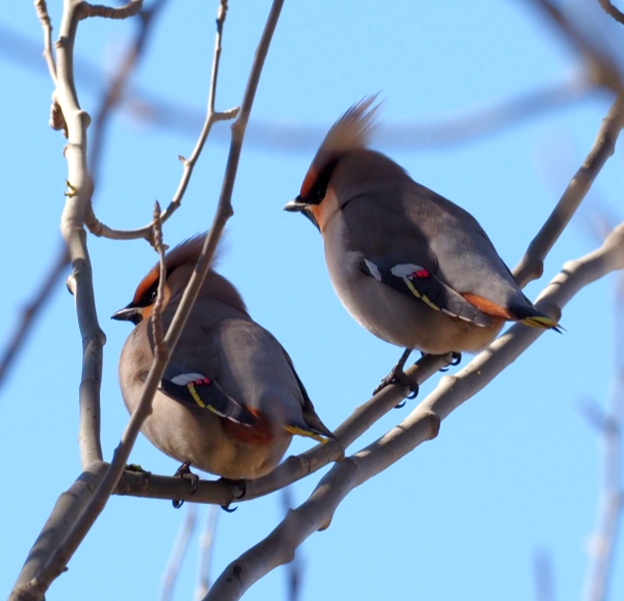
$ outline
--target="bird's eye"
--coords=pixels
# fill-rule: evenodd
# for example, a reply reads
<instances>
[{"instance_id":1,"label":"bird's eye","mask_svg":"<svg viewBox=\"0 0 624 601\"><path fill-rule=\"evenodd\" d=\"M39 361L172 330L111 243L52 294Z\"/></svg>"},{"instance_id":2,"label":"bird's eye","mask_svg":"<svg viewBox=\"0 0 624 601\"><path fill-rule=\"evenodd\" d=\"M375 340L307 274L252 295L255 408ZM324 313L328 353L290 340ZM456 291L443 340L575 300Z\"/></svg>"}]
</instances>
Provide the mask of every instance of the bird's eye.
<instances>
[{"instance_id":1,"label":"bird's eye","mask_svg":"<svg viewBox=\"0 0 624 601\"><path fill-rule=\"evenodd\" d=\"M316 194L318 202L320 202L325 198L326 194L326 188L324 187L320 187L316 189Z\"/></svg>"},{"instance_id":2,"label":"bird's eye","mask_svg":"<svg viewBox=\"0 0 624 601\"><path fill-rule=\"evenodd\" d=\"M156 286L150 293L148 299L151 302L155 302L157 298L158 292L158 290Z\"/></svg>"}]
</instances>

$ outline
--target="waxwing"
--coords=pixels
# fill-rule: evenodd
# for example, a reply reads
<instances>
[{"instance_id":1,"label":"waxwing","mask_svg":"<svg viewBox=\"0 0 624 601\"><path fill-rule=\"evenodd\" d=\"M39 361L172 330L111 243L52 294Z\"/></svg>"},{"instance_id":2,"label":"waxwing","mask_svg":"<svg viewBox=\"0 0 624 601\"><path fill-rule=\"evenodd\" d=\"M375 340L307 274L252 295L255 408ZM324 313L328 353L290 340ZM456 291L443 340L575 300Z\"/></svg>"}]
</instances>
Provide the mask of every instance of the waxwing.
<instances>
[{"instance_id":1,"label":"waxwing","mask_svg":"<svg viewBox=\"0 0 624 601\"><path fill-rule=\"evenodd\" d=\"M141 430L158 449L184 464L230 479L254 479L269 472L280 462L294 433L322 440L333 436L318 417L289 356L273 335L252 320L238 291L226 278L211 270L207 275L153 401L153 409ZM158 263L140 283L130 304L113 315L114 319L132 321L136 326L125 343L120 360L119 374L123 398L130 413L138 404L153 357L152 315L159 279ZM163 327L169 326L202 248L205 235L199 235L180 244L166 255L166 288Z\"/></svg>"},{"instance_id":2,"label":"waxwing","mask_svg":"<svg viewBox=\"0 0 624 601\"><path fill-rule=\"evenodd\" d=\"M530 326L557 329L557 323L537 310L521 291L510 271L475 218L463 209L413 180L401 166L386 156L367 147L377 107L371 108L374 98L368 98L351 107L332 127L319 148L305 177L298 196L284 207L286 211L300 211L314 223L323 237L326 261L333 286L346 308L361 325L380 338L407 349L382 386L396 379L405 383L402 368L412 348L433 354L481 350L496 336L506 321L520 321Z\"/></svg>"}]
</instances>

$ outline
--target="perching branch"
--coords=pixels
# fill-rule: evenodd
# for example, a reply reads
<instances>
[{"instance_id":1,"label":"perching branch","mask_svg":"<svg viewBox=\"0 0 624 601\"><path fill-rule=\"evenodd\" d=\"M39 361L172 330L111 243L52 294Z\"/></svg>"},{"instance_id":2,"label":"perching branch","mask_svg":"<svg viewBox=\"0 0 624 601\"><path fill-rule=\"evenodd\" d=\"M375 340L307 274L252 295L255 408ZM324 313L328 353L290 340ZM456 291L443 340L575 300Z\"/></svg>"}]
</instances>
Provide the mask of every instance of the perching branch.
<instances>
[{"instance_id":1,"label":"perching branch","mask_svg":"<svg viewBox=\"0 0 624 601\"><path fill-rule=\"evenodd\" d=\"M31 580L25 583L20 575L15 591L20 595L14 599L26 599L31 592L34 598L41 598L51 583L64 569L69 560L105 506L123 471L142 425L151 410L151 402L208 269L226 221L233 213L231 198L246 125L249 118L261 72L284 0L275 0L265 26L250 74L239 115L232 127L232 141L222 190L216 214L195 271L186 289L177 312L165 336L163 349L155 356L139 403L131 418L111 463L83 512L71 520L67 532L61 541L52 551ZM69 172L76 180L67 183L71 191L68 199L78 198L81 202L75 204L83 210L79 215L64 228L72 256L80 250L86 255L85 234L82 221L93 188L86 165L86 128L89 118L79 108L72 77L72 53L80 10L80 0L67 0L63 18L61 42L59 42L59 87L62 91L59 100L69 127L70 143L66 152L69 165L81 167ZM83 280L85 271L91 280L87 256L81 265ZM78 277L74 277L76 294L85 286ZM225 19L225 10L219 10L220 17ZM77 150L73 152L73 138L78 138L74 144ZM222 0L221 8L227 5L226 0ZM89 299L93 304L92 287Z\"/></svg>"},{"instance_id":2,"label":"perching branch","mask_svg":"<svg viewBox=\"0 0 624 601\"><path fill-rule=\"evenodd\" d=\"M266 476L246 482L246 491L244 497L239 500L240 492L230 483L222 479L215 481L200 480L198 490L192 495L187 485L178 478L125 471L118 484L115 494L165 499L177 498L196 502L211 503L226 506L235 501L246 502L276 491L321 469L330 463L341 459L348 447L382 417L389 412L401 402L409 391L398 384L394 384L385 388L372 398L356 409L350 417L333 431L337 439L320 444L297 456L290 456ZM451 355L443 356L426 355L420 359L406 373L421 385L451 361Z\"/></svg>"},{"instance_id":3,"label":"perching branch","mask_svg":"<svg viewBox=\"0 0 624 601\"><path fill-rule=\"evenodd\" d=\"M238 599L257 581L276 567L291 561L298 546L314 532L328 527L338 506L351 491L390 466L422 443L437 436L441 422L459 406L483 388L508 366L545 331L516 324L494 342L456 375L442 378L437 388L400 424L369 446L335 464L320 481L308 500L291 512L268 536L229 565L214 584L204 601L232 601ZM536 306L556 319L563 306L583 288L612 271L624 269L624 222L611 233L601 248L577 260L567 262L540 296Z\"/></svg>"}]
</instances>

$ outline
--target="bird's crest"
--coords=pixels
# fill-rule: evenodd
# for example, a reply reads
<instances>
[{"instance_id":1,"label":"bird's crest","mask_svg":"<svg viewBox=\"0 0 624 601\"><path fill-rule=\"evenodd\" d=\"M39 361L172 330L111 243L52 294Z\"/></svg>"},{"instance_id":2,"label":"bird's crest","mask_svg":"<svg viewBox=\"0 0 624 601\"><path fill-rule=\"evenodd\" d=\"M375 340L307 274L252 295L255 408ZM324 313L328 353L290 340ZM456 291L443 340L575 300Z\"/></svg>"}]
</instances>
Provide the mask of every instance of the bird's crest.
<instances>
[{"instance_id":1,"label":"bird's crest","mask_svg":"<svg viewBox=\"0 0 624 601\"><path fill-rule=\"evenodd\" d=\"M182 242L166 254L165 261L167 274L172 273L176 268L185 263L195 263L200 255L207 232L196 234L196 235ZM160 276L160 265L158 262L142 280L136 290L134 295L133 302L137 303L146 296L151 289L156 286ZM220 253L218 249L213 262L214 267Z\"/></svg>"},{"instance_id":2,"label":"bird's crest","mask_svg":"<svg viewBox=\"0 0 624 601\"><path fill-rule=\"evenodd\" d=\"M213 270L226 246L222 239L214 255L210 271L204 282L204 290L209 289L213 296L236 307L245 312L247 311L244 301L234 286L225 278L214 272ZM201 253L207 232L196 235L184 241L168 252L165 258L166 269L168 278L179 266L187 264L195 264ZM153 294L156 290L160 276L160 266L158 262L141 281L135 292L132 304L139 306L145 306L154 301Z\"/></svg>"},{"instance_id":3,"label":"bird's crest","mask_svg":"<svg viewBox=\"0 0 624 601\"><path fill-rule=\"evenodd\" d=\"M301 189L301 197L306 198L314 187L323 171L332 163L336 161L345 153L352 150L365 149L369 142L375 125L375 115L380 105L372 106L376 99L376 95L364 99L349 108L330 129L318 150L304 179Z\"/></svg>"}]
</instances>

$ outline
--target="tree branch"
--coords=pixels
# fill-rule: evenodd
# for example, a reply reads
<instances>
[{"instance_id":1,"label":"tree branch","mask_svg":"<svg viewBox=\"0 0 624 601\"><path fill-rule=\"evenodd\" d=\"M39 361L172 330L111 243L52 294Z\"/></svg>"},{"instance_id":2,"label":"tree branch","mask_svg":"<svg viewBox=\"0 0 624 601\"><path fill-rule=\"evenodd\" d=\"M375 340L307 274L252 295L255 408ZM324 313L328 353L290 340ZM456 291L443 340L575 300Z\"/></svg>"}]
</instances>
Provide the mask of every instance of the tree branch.
<instances>
[{"instance_id":1,"label":"tree branch","mask_svg":"<svg viewBox=\"0 0 624 601\"><path fill-rule=\"evenodd\" d=\"M26 583L21 574L15 590L19 590L20 599L27 599L29 594L40 600L51 583L64 569L69 560L105 506L123 471L143 422L151 410L151 403L169 358L174 349L210 264L227 219L233 214L231 198L246 126L250 114L263 65L284 0L274 0L257 50L244 95L241 110L232 128L232 140L222 189L216 213L197 265L165 337L165 348L155 356L147 378L141 398L116 449L111 463L83 512L69 522L65 536L46 557L45 563L33 571L35 575ZM70 140L66 152L71 178L69 200L78 199L71 206L81 208L81 213L65 211L63 229L72 257L80 258L80 269L76 268L77 259L73 261L76 274L71 280L78 300L79 293L92 303L83 309L89 312L87 324L92 323L95 316L92 286L90 296L85 284L91 284L90 266L86 252L86 234L82 228L84 212L89 203L93 186L88 176L86 161L86 128L89 116L80 110L75 92L72 71L72 55L79 13L80 0L65 0L61 40L58 45L60 103L69 126ZM225 11L220 10L220 14L224 19Z\"/></svg>"},{"instance_id":2,"label":"tree branch","mask_svg":"<svg viewBox=\"0 0 624 601\"><path fill-rule=\"evenodd\" d=\"M622 437L624 422L624 321L623 313L624 305L624 276L620 275L617 285L615 305L615 329L614 333L615 345L614 354L616 361L611 406L607 414L601 414L601 419L597 422L600 426L599 432L602 440L603 466L603 485L598 506L595 531L592 537L588 575L586 579L584 598L588 601L603 601L608 599L608 585L613 572L616 546L624 507L624 493L622 477Z\"/></svg>"},{"instance_id":3,"label":"tree branch","mask_svg":"<svg viewBox=\"0 0 624 601\"><path fill-rule=\"evenodd\" d=\"M221 0L216 22L217 26L212 72L209 92L207 112L203 127L191 157L186 159L180 155L179 159L183 164L183 175L173 198L161 216L162 223L168 220L175 211L180 207L194 169L213 125L219 121L232 119L237 116L239 109L235 108L220 112L215 110L216 91L222 46L223 25L227 14L227 0ZM127 240L141 238L151 241L153 229L153 222L141 228L133 230L117 230L109 227L98 220L91 208L88 218L87 224L91 232L95 235L115 239Z\"/></svg>"},{"instance_id":4,"label":"tree branch","mask_svg":"<svg viewBox=\"0 0 624 601\"><path fill-rule=\"evenodd\" d=\"M239 598L257 581L271 570L292 560L297 547L314 532L328 527L338 506L350 492L397 461L422 443L436 437L441 422L464 402L483 388L541 335L543 330L516 324L481 353L455 376L445 376L434 391L401 423L375 442L353 455L335 464L321 480L307 501L291 512L268 536L229 565L217 580L203 601L231 601ZM577 260L568 262L540 296L537 306L557 319L561 308L581 289L614 270L624 269L624 222L611 233L601 248Z\"/></svg>"},{"instance_id":5,"label":"tree branch","mask_svg":"<svg viewBox=\"0 0 624 601\"><path fill-rule=\"evenodd\" d=\"M594 145L583 164L576 173L553 211L536 236L531 242L523 258L513 272L520 286L524 288L530 281L540 278L543 272L544 259L565 228L576 211L599 173L609 157L613 155L617 139L624 125L624 93L617 98L603 122Z\"/></svg>"}]
</instances>

